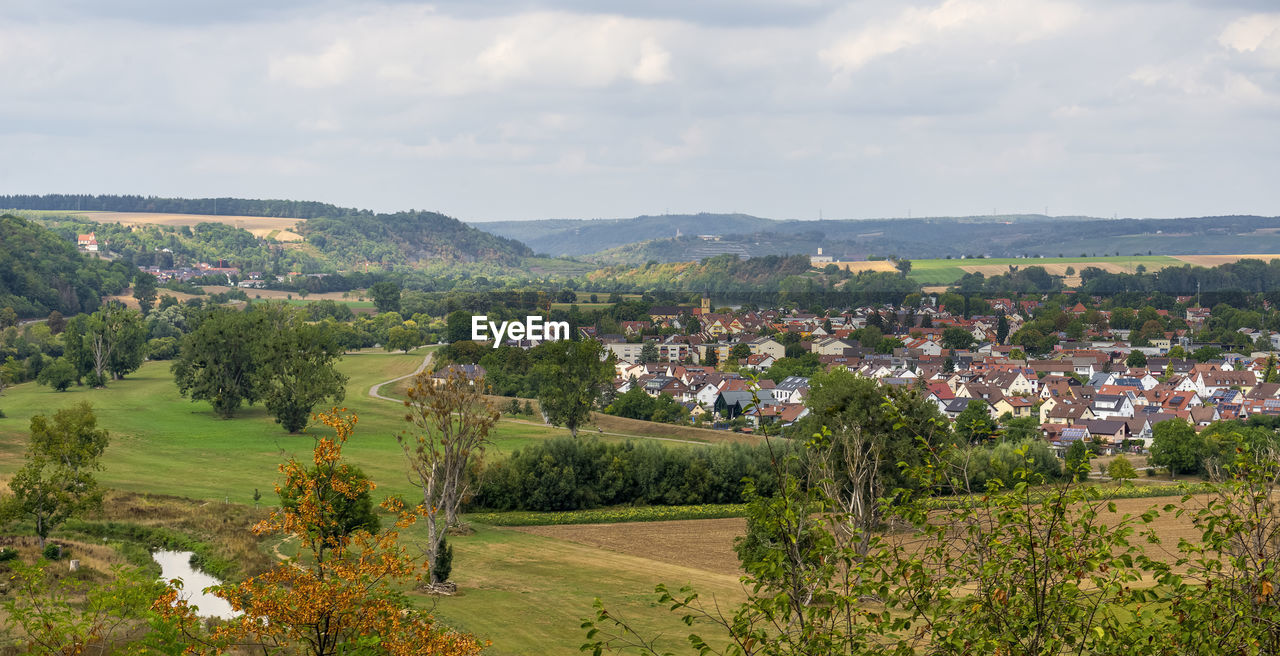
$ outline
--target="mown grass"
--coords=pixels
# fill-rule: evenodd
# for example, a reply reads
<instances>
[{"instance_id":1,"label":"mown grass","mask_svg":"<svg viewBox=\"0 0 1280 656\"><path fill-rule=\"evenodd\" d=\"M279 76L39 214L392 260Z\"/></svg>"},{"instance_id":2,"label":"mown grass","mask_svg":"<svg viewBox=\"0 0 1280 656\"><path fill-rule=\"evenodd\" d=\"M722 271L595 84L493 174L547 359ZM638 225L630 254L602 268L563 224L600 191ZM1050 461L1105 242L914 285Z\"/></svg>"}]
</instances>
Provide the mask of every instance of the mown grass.
<instances>
[{"instance_id":1,"label":"mown grass","mask_svg":"<svg viewBox=\"0 0 1280 656\"><path fill-rule=\"evenodd\" d=\"M316 436L328 429L312 427L302 434L289 435L259 406L242 408L231 421L215 416L207 402L193 402L179 395L166 362L148 362L137 372L98 391L79 386L61 394L29 382L9 388L0 400L7 417L0 420L0 476L9 476L21 465L31 416L50 413L83 400L92 403L101 428L108 429L112 440L102 460L103 470L97 477L106 485L117 489L252 504L255 489L270 498L278 476L278 465L291 457L308 458ZM421 363L427 348L407 355L371 351L348 354L338 366L350 378L343 406L358 415L359 423L345 450L346 456L380 485L380 492L410 495L415 490L404 477L404 458L395 436L407 427L400 405L367 396L370 385L411 372ZM502 422L493 433L488 457L497 458L561 432L541 426Z\"/></svg>"}]
</instances>

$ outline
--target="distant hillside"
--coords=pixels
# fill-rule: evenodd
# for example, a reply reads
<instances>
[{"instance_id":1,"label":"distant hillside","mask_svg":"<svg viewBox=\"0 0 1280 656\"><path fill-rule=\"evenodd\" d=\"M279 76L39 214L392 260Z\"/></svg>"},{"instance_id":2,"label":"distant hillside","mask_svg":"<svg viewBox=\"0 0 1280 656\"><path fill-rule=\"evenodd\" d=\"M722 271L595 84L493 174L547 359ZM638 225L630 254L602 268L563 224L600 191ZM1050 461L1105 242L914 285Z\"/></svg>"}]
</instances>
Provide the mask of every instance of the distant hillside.
<instances>
[{"instance_id":1,"label":"distant hillside","mask_svg":"<svg viewBox=\"0 0 1280 656\"><path fill-rule=\"evenodd\" d=\"M55 309L68 316L96 309L102 296L118 293L127 286L132 276L131 268L126 265L86 257L80 254L74 244L40 225L6 213L0 217L0 308L9 307L14 309L20 318L43 317Z\"/></svg>"},{"instance_id":2,"label":"distant hillside","mask_svg":"<svg viewBox=\"0 0 1280 656\"><path fill-rule=\"evenodd\" d=\"M691 261L728 252L745 257L794 254L815 254L819 247L837 259L862 259L869 255L938 258L985 255L991 257L1079 255L1188 254L1280 252L1280 217L1238 216L1165 219L1109 219L1032 215L817 221L779 221L743 215L702 214L611 220L572 221L556 220L475 224L482 229L520 239L538 251L550 254L587 255L603 263L637 264L653 260L664 262Z\"/></svg>"},{"instance_id":3,"label":"distant hillside","mask_svg":"<svg viewBox=\"0 0 1280 656\"><path fill-rule=\"evenodd\" d=\"M641 241L676 237L677 231L682 235L755 233L777 225L777 221L741 214L704 214L643 216L627 219L603 219L583 220L557 219L522 221L472 222L473 226L490 233L519 240L537 252L555 256L576 256L589 254ZM707 252L702 257L719 253Z\"/></svg>"},{"instance_id":4,"label":"distant hillside","mask_svg":"<svg viewBox=\"0 0 1280 656\"><path fill-rule=\"evenodd\" d=\"M309 201L240 199L236 198L194 199L107 195L99 196L52 194L0 196L0 208L72 213L71 220L77 212L113 212L202 215L209 216L209 223L224 223L238 227L245 217L285 217L307 219L295 228L315 250L318 257L339 268L349 268L363 262L390 267L429 261L466 262L490 262L511 266L534 253L531 249L518 241L484 232L443 214L426 211L413 211L385 214ZM110 221L111 215L97 215L95 220ZM129 222L138 223L138 216L129 215ZM231 257L237 254L227 253L221 257Z\"/></svg>"},{"instance_id":5,"label":"distant hillside","mask_svg":"<svg viewBox=\"0 0 1280 656\"><path fill-rule=\"evenodd\" d=\"M307 241L322 252L344 262L353 263L361 260L384 265L411 264L425 260L474 261L488 261L511 265L517 264L521 258L534 255L529 247L517 241L478 230L455 219L437 213L415 211L387 214L313 218L299 225L297 229Z\"/></svg>"}]
</instances>

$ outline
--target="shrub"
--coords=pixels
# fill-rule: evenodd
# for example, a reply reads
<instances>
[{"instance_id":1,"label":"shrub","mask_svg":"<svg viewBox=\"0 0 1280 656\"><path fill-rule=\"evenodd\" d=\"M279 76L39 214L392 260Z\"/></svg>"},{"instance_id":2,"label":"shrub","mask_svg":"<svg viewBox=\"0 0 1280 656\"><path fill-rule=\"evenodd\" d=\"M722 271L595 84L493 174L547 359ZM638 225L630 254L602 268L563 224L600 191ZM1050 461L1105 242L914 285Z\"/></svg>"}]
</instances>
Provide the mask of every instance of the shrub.
<instances>
[{"instance_id":1,"label":"shrub","mask_svg":"<svg viewBox=\"0 0 1280 656\"><path fill-rule=\"evenodd\" d=\"M42 553L43 557L52 561L60 560L64 555L63 546L55 543L49 543L44 549Z\"/></svg>"},{"instance_id":2,"label":"shrub","mask_svg":"<svg viewBox=\"0 0 1280 656\"><path fill-rule=\"evenodd\" d=\"M14 549L6 547L4 548L0 548L0 562L5 562L16 559L19 553Z\"/></svg>"}]
</instances>

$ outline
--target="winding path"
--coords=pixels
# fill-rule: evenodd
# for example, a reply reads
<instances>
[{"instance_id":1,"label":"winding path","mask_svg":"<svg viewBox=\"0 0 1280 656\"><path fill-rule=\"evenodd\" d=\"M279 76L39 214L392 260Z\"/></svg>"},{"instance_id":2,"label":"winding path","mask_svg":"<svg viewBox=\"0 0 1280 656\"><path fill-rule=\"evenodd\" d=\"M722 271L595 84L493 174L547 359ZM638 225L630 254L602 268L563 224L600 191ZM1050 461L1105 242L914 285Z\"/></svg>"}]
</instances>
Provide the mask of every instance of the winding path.
<instances>
[{"instance_id":1,"label":"winding path","mask_svg":"<svg viewBox=\"0 0 1280 656\"><path fill-rule=\"evenodd\" d=\"M381 395L378 391L385 385L395 383L405 379L413 377L424 371L430 364L434 352L429 352L425 357L422 363L416 370L409 374L402 376L373 385L369 390L369 395L374 398L397 403L401 403L401 400Z\"/></svg>"},{"instance_id":2,"label":"winding path","mask_svg":"<svg viewBox=\"0 0 1280 656\"><path fill-rule=\"evenodd\" d=\"M385 396L380 393L381 387L415 376L429 368L434 353L428 353L419 367L412 373L375 384L369 390L369 396L378 399L402 404L402 400ZM594 434L630 438L674 442L705 446L710 446L712 443L699 441L665 437L638 435L596 430ZM529 425L550 427L549 424L525 420L506 418L501 418L500 421L504 422ZM592 431L579 429L580 434L591 435Z\"/></svg>"}]
</instances>

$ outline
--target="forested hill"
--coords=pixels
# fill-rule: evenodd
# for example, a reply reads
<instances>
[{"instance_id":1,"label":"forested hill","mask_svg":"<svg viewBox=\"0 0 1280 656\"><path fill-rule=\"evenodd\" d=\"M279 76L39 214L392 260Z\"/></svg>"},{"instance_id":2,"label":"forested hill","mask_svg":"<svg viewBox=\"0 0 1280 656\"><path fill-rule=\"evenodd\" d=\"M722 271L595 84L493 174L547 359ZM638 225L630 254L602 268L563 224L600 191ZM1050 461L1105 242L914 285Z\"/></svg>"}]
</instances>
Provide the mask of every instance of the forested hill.
<instances>
[{"instance_id":1,"label":"forested hill","mask_svg":"<svg viewBox=\"0 0 1280 656\"><path fill-rule=\"evenodd\" d=\"M626 219L596 219L592 220L556 219L519 221L472 222L471 225L487 232L519 240L537 252L555 256L567 255L572 256L591 254L638 241L671 238L677 235L724 234L754 233L778 225L777 221L741 214L702 214L643 216ZM696 260L719 252L707 252L683 258L683 260Z\"/></svg>"},{"instance_id":2,"label":"forested hill","mask_svg":"<svg viewBox=\"0 0 1280 656\"><path fill-rule=\"evenodd\" d=\"M440 213L414 210L387 214L311 201L216 198L190 199L124 195L83 195L49 194L0 196L0 209L33 210L74 213L101 211L236 216L286 217L307 219L296 228L322 255L335 262L350 264L361 262L390 267L432 260L467 262L481 261L514 266L523 258L534 254L530 248L516 240L482 231ZM235 253L225 253L221 257L234 257Z\"/></svg>"},{"instance_id":3,"label":"forested hill","mask_svg":"<svg viewBox=\"0 0 1280 656\"><path fill-rule=\"evenodd\" d=\"M0 216L0 308L12 307L20 317L44 317L54 309L68 316L97 309L101 296L119 293L130 283L133 274L130 265L85 257L78 252L75 245L37 224L8 214Z\"/></svg>"},{"instance_id":4,"label":"forested hill","mask_svg":"<svg viewBox=\"0 0 1280 656\"><path fill-rule=\"evenodd\" d=\"M327 217L357 215L373 215L372 211L341 207L322 202L272 199L210 198L193 199L130 195L94 195L49 194L45 195L16 195L0 196L0 208L13 209L57 211L101 211L253 216L299 218Z\"/></svg>"},{"instance_id":5,"label":"forested hill","mask_svg":"<svg viewBox=\"0 0 1280 656\"><path fill-rule=\"evenodd\" d=\"M1280 217L1236 216L1163 219L1110 219L1032 215L808 221L780 221L742 215L699 214L611 220L569 221L560 220L476 223L481 229L520 239L537 251L555 255L592 255L594 260L614 264L637 264L654 260L669 262L698 260L726 252L745 257L804 253L813 255L818 247L838 259L863 259L870 255L934 258L986 255L991 257L1087 255L1280 253Z\"/></svg>"},{"instance_id":6,"label":"forested hill","mask_svg":"<svg viewBox=\"0 0 1280 656\"><path fill-rule=\"evenodd\" d=\"M410 211L391 214L367 215L363 214L309 219L297 228L307 241L323 252L348 263L360 260L390 265L436 259L463 261L484 261L515 265L523 257L531 256L534 252L521 242L484 232L452 218L433 212Z\"/></svg>"}]
</instances>

